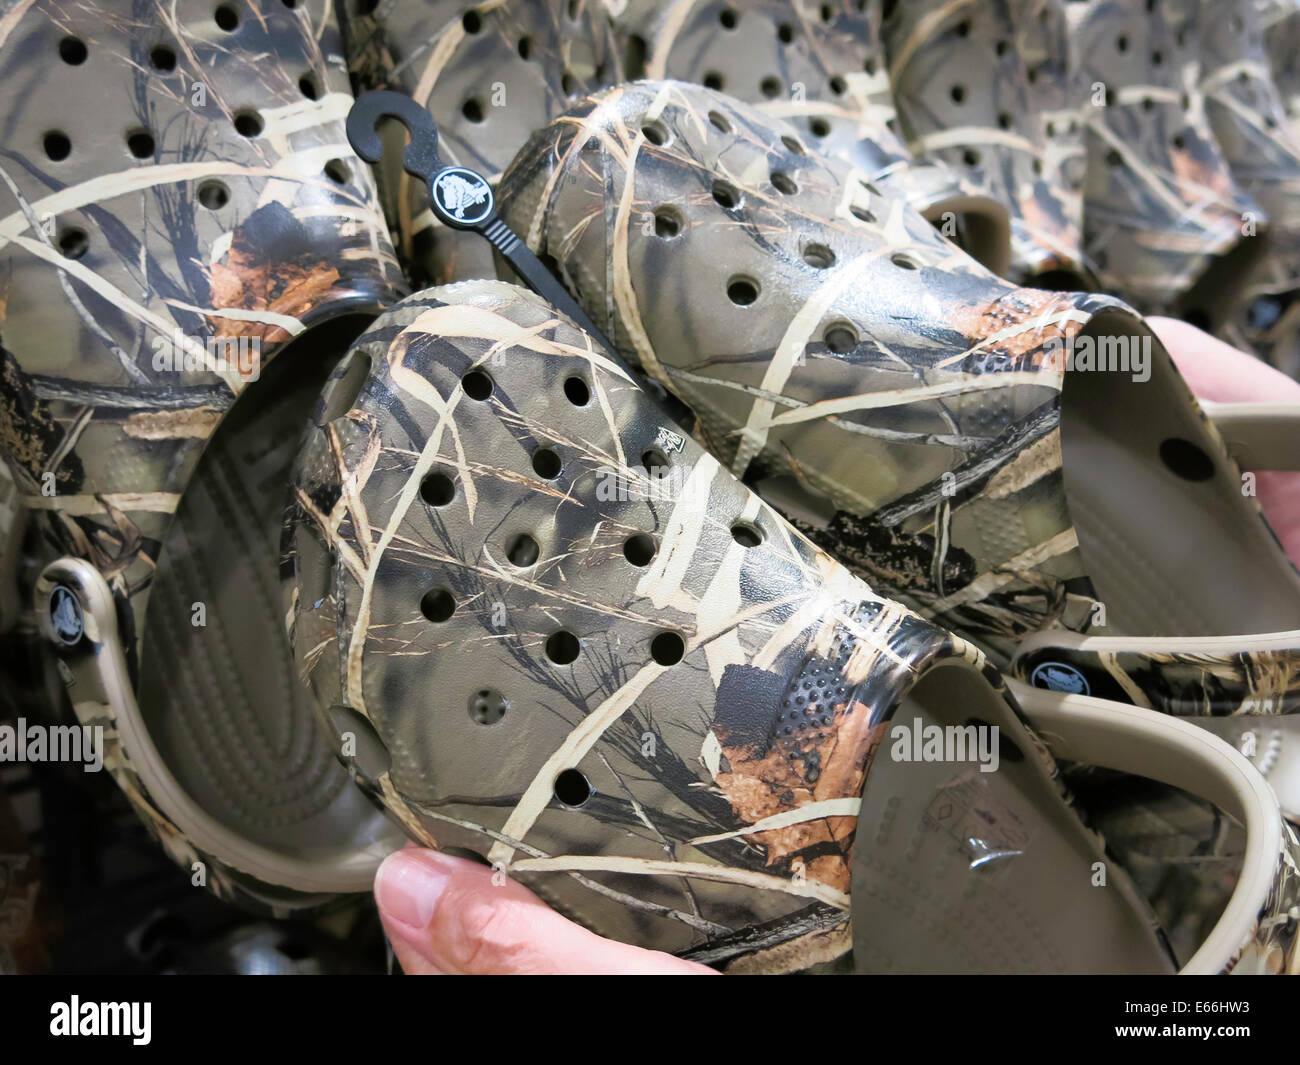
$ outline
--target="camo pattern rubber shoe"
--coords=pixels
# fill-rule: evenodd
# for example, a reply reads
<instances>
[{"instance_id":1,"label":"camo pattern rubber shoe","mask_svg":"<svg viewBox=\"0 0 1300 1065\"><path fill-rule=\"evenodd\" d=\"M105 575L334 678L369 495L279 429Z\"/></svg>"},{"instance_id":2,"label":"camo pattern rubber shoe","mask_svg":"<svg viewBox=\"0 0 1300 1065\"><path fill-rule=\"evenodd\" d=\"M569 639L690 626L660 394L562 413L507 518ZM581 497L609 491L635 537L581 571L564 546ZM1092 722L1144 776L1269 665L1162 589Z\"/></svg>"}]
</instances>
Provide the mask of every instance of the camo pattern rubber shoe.
<instances>
[{"instance_id":1,"label":"camo pattern rubber shoe","mask_svg":"<svg viewBox=\"0 0 1300 1065\"><path fill-rule=\"evenodd\" d=\"M903 133L910 148L922 157L941 160L964 175L966 181L1004 205L1011 215L1012 263L1006 277L1032 287L1078 290L1096 287L1082 251L1084 150L1064 3L1054 0L988 0L979 4L955 5L937 0L915 0L895 6L884 27L891 83Z\"/></svg>"},{"instance_id":2,"label":"camo pattern rubber shoe","mask_svg":"<svg viewBox=\"0 0 1300 1065\"><path fill-rule=\"evenodd\" d=\"M1257 354L1293 377L1300 374L1300 144L1292 131L1281 95L1273 82L1259 20L1252 2L1208 5L1190 0L1163 0L1175 35L1187 43L1184 55L1188 80L1193 80L1204 97L1207 118L1238 185L1262 208L1270 221L1267 256L1254 271L1222 335L1237 346Z\"/></svg>"},{"instance_id":3,"label":"camo pattern rubber shoe","mask_svg":"<svg viewBox=\"0 0 1300 1065\"><path fill-rule=\"evenodd\" d=\"M1159 343L1132 309L1107 297L1016 289L953 248L900 200L862 186L844 164L803 152L791 129L707 89L671 81L610 89L579 104L533 140L501 181L504 214L537 252L552 255L575 296L624 356L681 398L698 417L697 436L720 460L876 588L1007 660L1029 635L1080 656L1034 678L1047 686L1114 697L1183 714L1294 711L1300 703L1300 578L1242 487L1242 478ZM1120 643L1087 643L1083 633Z\"/></svg>"},{"instance_id":4,"label":"camo pattern rubber shoe","mask_svg":"<svg viewBox=\"0 0 1300 1065\"><path fill-rule=\"evenodd\" d=\"M1144 904L1119 872L1105 893L1089 887L1089 862L1101 853L1057 788L1054 766L979 651L873 592L796 532L672 423L618 362L534 295L500 282L467 282L414 295L373 324L332 380L298 460L287 553L294 647L337 745L361 784L421 841L477 853L599 933L744 971L790 971L845 958L855 936L874 946L853 959L867 969L1058 970L1169 969ZM997 723L1001 738L979 767L911 757L916 728ZM938 806L984 822L975 844L944 828Z\"/></svg>"},{"instance_id":5,"label":"camo pattern rubber shoe","mask_svg":"<svg viewBox=\"0 0 1300 1065\"><path fill-rule=\"evenodd\" d=\"M1011 231L1007 208L973 181L936 159L914 159L899 137L880 32L882 0L837 0L817 6L792 5L784 0L754 0L739 6L720 0L664 5L651 0L630 0L613 20L628 78L672 79L701 83L791 123L811 150L849 162L870 182L889 187L979 261L1000 274L1009 268Z\"/></svg>"},{"instance_id":6,"label":"camo pattern rubber shoe","mask_svg":"<svg viewBox=\"0 0 1300 1065\"><path fill-rule=\"evenodd\" d=\"M1183 82L1182 47L1160 7L1117 0L1090 0L1069 5L1074 54L1079 64L1079 82L1090 95L1083 104L1087 153L1083 245L1106 291L1113 291L1145 313L1168 313L1214 332L1231 319L1252 269L1264 257L1268 215L1237 184L1210 127L1201 93Z\"/></svg>"},{"instance_id":7,"label":"camo pattern rubber shoe","mask_svg":"<svg viewBox=\"0 0 1300 1065\"><path fill-rule=\"evenodd\" d=\"M559 114L573 97L622 79L614 44L600 0L436 0L419 3L376 4L362 0L344 0L349 67L362 89L391 88L409 95L429 110L439 126L439 151L446 164L473 168L494 183L531 133ZM450 230L433 216L427 190L399 167L400 152L392 151L381 177L384 202L404 264L416 281L437 282L494 276L490 249L478 236Z\"/></svg>"},{"instance_id":8,"label":"camo pattern rubber shoe","mask_svg":"<svg viewBox=\"0 0 1300 1065\"><path fill-rule=\"evenodd\" d=\"M312 725L314 713L294 684L275 596L275 519L299 422L292 378L271 385L277 359L294 360L300 389L328 369L331 344L345 346L363 322L399 296L402 284L368 168L349 150L343 121L352 102L337 25L325 0L286 5L273 0L218 6L187 0L142 12L128 5L40 2L9 7L0 32L0 80L24 88L1 101L7 150L0 164L0 196L8 199L0 257L0 449L17 486L0 539L26 551L0 554L11 568L0 576L24 607L18 630L32 642L44 627L49 687L36 689L60 711L61 676L80 722L103 729L106 763L143 818L191 877L222 895L282 909L361 889L380 856L347 865L385 831L356 799ZM267 415L223 439L222 421L239 408ZM215 439L204 475L199 458Z\"/></svg>"}]
</instances>

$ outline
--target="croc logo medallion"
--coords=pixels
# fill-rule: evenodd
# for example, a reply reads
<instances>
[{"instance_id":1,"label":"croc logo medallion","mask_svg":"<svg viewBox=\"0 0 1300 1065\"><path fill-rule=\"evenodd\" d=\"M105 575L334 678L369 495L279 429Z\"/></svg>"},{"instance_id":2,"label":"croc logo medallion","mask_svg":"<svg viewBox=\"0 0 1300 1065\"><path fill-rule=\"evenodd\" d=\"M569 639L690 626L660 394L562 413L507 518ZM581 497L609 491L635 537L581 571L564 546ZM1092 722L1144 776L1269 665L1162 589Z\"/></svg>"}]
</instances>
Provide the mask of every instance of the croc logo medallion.
<instances>
[{"instance_id":1,"label":"croc logo medallion","mask_svg":"<svg viewBox=\"0 0 1300 1065\"><path fill-rule=\"evenodd\" d=\"M433 194L441 211L459 223L473 225L486 219L493 212L494 204L491 189L486 180L476 172L465 168L449 167L439 172L432 181Z\"/></svg>"},{"instance_id":2,"label":"croc logo medallion","mask_svg":"<svg viewBox=\"0 0 1300 1065\"><path fill-rule=\"evenodd\" d=\"M1085 675L1073 666L1063 663L1045 662L1038 665L1031 674L1031 683L1034 687L1072 694L1091 695L1090 685Z\"/></svg>"}]
</instances>

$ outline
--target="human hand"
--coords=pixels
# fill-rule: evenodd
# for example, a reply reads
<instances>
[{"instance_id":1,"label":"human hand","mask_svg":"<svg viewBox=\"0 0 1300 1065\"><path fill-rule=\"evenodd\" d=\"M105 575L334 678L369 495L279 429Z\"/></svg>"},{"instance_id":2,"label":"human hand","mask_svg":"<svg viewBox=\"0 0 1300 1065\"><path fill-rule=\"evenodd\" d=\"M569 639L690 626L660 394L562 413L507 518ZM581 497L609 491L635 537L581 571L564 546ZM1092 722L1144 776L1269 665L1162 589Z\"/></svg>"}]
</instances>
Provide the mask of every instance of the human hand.
<instances>
[{"instance_id":1,"label":"human hand","mask_svg":"<svg viewBox=\"0 0 1300 1065\"><path fill-rule=\"evenodd\" d=\"M383 925L404 973L415 975L462 974L652 974L716 975L713 969L666 954L607 940L560 916L525 887L507 878L495 881L492 868L411 844L386 858L375 876L375 895Z\"/></svg>"}]
</instances>

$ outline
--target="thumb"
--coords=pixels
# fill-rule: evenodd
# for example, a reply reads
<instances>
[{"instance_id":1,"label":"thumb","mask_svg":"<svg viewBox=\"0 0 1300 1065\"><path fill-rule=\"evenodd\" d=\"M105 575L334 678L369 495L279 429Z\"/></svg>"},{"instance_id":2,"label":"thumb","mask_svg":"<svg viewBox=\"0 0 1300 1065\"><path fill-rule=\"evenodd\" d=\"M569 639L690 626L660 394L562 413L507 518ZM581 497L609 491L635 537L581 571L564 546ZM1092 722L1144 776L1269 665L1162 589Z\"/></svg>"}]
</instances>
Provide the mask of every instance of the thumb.
<instances>
[{"instance_id":1,"label":"thumb","mask_svg":"<svg viewBox=\"0 0 1300 1065\"><path fill-rule=\"evenodd\" d=\"M712 969L665 954L607 940L556 914L523 885L495 875L493 869L432 850L409 847L388 856L377 871L374 889L380 916L398 959L407 974L715 974Z\"/></svg>"}]
</instances>

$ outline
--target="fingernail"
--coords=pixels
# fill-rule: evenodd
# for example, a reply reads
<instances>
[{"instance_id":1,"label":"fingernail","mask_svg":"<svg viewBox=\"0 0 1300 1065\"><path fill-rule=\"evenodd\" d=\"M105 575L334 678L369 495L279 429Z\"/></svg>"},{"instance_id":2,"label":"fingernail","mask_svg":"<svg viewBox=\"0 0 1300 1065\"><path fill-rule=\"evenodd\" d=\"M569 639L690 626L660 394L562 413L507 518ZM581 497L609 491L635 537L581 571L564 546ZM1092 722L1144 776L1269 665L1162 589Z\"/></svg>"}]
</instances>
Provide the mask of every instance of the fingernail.
<instances>
[{"instance_id":1,"label":"fingernail","mask_svg":"<svg viewBox=\"0 0 1300 1065\"><path fill-rule=\"evenodd\" d=\"M388 917L413 929L424 929L430 924L438 902L450 879L450 871L442 868L435 852L401 850L389 855L381 865L376 875L375 892L381 910Z\"/></svg>"}]
</instances>

